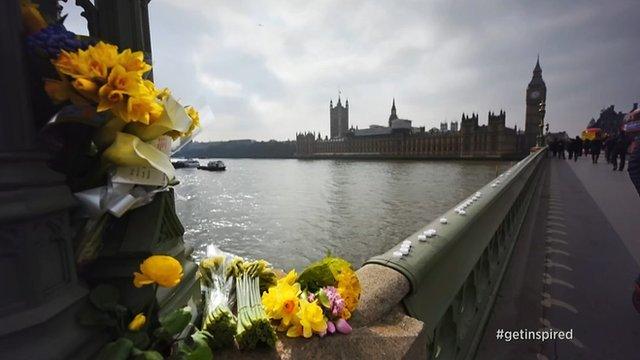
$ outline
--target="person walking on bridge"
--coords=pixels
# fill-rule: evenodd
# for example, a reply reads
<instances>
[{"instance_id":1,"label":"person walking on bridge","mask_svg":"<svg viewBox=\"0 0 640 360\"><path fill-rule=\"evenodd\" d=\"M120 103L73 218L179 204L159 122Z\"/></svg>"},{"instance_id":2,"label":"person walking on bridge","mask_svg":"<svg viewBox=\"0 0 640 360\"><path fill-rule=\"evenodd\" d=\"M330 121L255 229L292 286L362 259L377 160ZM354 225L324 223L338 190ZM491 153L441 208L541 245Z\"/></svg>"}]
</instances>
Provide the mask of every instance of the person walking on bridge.
<instances>
[{"instance_id":1,"label":"person walking on bridge","mask_svg":"<svg viewBox=\"0 0 640 360\"><path fill-rule=\"evenodd\" d=\"M621 130L616 138L613 140L614 144L612 148L613 152L611 156L613 165L613 170L623 171L625 166L625 162L626 156L629 146L629 141L626 135L624 130ZM618 165L618 156L620 161Z\"/></svg>"},{"instance_id":2,"label":"person walking on bridge","mask_svg":"<svg viewBox=\"0 0 640 360\"><path fill-rule=\"evenodd\" d=\"M576 136L575 139L574 159L574 162L578 160L576 159L581 156L582 156L583 143L582 139L578 136Z\"/></svg>"},{"instance_id":3,"label":"person walking on bridge","mask_svg":"<svg viewBox=\"0 0 640 360\"><path fill-rule=\"evenodd\" d=\"M591 149L592 160L593 164L597 164L599 156L601 151L602 145L602 141L600 138L596 137L595 139L591 141L590 145Z\"/></svg>"},{"instance_id":4,"label":"person walking on bridge","mask_svg":"<svg viewBox=\"0 0 640 360\"><path fill-rule=\"evenodd\" d=\"M628 114L625 118L624 122L624 130L632 137L633 141L630 147L630 158L628 168L630 178L640 196L640 110L636 109Z\"/></svg>"},{"instance_id":5,"label":"person walking on bridge","mask_svg":"<svg viewBox=\"0 0 640 360\"><path fill-rule=\"evenodd\" d=\"M615 138L611 136L607 135L604 144L606 162L611 164L612 160L612 156L615 143Z\"/></svg>"},{"instance_id":6,"label":"person walking on bridge","mask_svg":"<svg viewBox=\"0 0 640 360\"><path fill-rule=\"evenodd\" d=\"M559 159L565 159L565 141L561 139L557 140L557 147L558 155Z\"/></svg>"}]
</instances>

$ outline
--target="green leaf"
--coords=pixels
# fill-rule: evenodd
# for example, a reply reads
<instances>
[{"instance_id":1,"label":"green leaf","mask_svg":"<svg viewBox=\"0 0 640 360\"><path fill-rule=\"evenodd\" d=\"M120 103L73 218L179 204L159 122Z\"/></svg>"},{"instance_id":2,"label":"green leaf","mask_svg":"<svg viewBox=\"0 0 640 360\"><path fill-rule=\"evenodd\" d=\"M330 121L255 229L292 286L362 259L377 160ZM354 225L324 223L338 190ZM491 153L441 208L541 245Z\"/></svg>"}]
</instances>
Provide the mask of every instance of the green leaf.
<instances>
[{"instance_id":1,"label":"green leaf","mask_svg":"<svg viewBox=\"0 0 640 360\"><path fill-rule=\"evenodd\" d=\"M318 293L318 298L320 302L325 308L329 308L330 306L330 302L328 297L324 291L322 290L321 289Z\"/></svg>"},{"instance_id":2,"label":"green leaf","mask_svg":"<svg viewBox=\"0 0 640 360\"><path fill-rule=\"evenodd\" d=\"M144 351L134 348L131 354L133 360L162 360L164 359L162 355L158 352L153 350L151 350Z\"/></svg>"},{"instance_id":3,"label":"green leaf","mask_svg":"<svg viewBox=\"0 0 640 360\"><path fill-rule=\"evenodd\" d=\"M334 285L336 281L328 265L321 263L314 263L305 269L298 277L298 281L303 289L307 289L311 292L315 292L321 288L330 285Z\"/></svg>"},{"instance_id":4,"label":"green leaf","mask_svg":"<svg viewBox=\"0 0 640 360\"><path fill-rule=\"evenodd\" d=\"M192 316L189 306L179 309L177 309L171 313L164 316L159 319L161 326L159 330L165 335L173 336L182 332L190 322Z\"/></svg>"},{"instance_id":5,"label":"green leaf","mask_svg":"<svg viewBox=\"0 0 640 360\"><path fill-rule=\"evenodd\" d=\"M92 306L87 306L86 308L79 312L77 318L80 324L86 326L96 326L100 327L105 326L113 327L117 326L117 320L112 316L108 313L97 309Z\"/></svg>"},{"instance_id":6,"label":"green leaf","mask_svg":"<svg viewBox=\"0 0 640 360\"><path fill-rule=\"evenodd\" d=\"M185 360L210 360L213 358L213 354L211 350L208 345L208 341L211 341L212 337L208 332L204 331L198 331L191 335L190 338L191 341L185 341L180 344L179 349L181 354Z\"/></svg>"},{"instance_id":7,"label":"green leaf","mask_svg":"<svg viewBox=\"0 0 640 360\"><path fill-rule=\"evenodd\" d=\"M150 340L148 334L144 331L127 331L124 335L124 337L132 341L135 347L141 349L145 349L149 346L150 342Z\"/></svg>"},{"instance_id":8,"label":"green leaf","mask_svg":"<svg viewBox=\"0 0 640 360\"><path fill-rule=\"evenodd\" d=\"M326 256L326 257L309 265L299 276L298 279L303 289L307 289L312 292L314 292L325 286L331 285L335 285L336 281L335 277L345 268L351 267L350 263L343 259L338 257Z\"/></svg>"},{"instance_id":9,"label":"green leaf","mask_svg":"<svg viewBox=\"0 0 640 360\"><path fill-rule=\"evenodd\" d=\"M93 289L89 295L89 299L93 305L102 310L109 310L114 308L118 303L119 297L119 293L118 289L114 286L105 284L100 284Z\"/></svg>"},{"instance_id":10,"label":"green leaf","mask_svg":"<svg viewBox=\"0 0 640 360\"><path fill-rule=\"evenodd\" d=\"M97 356L96 360L127 360L133 348L133 343L131 340L124 338L120 338L115 341L105 345Z\"/></svg>"}]
</instances>

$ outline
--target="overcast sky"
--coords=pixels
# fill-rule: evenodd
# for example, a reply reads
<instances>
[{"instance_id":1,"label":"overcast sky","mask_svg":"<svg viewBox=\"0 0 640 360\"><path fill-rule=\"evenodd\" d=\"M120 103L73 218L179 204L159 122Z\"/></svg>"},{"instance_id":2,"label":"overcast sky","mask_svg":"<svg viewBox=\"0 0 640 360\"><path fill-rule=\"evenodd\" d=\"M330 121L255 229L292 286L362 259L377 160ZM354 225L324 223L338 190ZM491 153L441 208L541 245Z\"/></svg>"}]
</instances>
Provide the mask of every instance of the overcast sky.
<instances>
[{"instance_id":1,"label":"overcast sky","mask_svg":"<svg viewBox=\"0 0 640 360\"><path fill-rule=\"evenodd\" d=\"M339 90L350 102L350 124L362 128L372 124L386 124L392 100L395 96L399 117L413 120L415 126L437 127L440 121L459 120L462 113L479 112L481 125L487 122L487 111L507 110L507 126L524 128L525 93L538 53L547 87L547 120L552 131L565 130L574 136L604 107L615 104L616 109L626 112L640 99L640 45L640 11L637 0L572 1L396 1L269 1L154 0L149 3L155 79L158 86L170 88L183 103L210 107L214 116L199 135L197 141L240 139L294 139L297 131L310 130L327 134L329 129L329 99L336 101ZM67 26L76 31L86 25L70 1L64 9L71 14Z\"/></svg>"}]
</instances>

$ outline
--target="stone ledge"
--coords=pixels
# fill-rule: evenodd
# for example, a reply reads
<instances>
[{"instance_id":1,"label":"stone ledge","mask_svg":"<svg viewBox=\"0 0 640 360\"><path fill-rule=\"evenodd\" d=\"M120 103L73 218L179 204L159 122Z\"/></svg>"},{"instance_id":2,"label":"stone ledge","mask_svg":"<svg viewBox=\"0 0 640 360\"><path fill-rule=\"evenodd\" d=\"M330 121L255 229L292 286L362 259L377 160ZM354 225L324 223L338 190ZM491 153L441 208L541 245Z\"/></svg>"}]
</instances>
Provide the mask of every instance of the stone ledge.
<instances>
[{"instance_id":1,"label":"stone ledge","mask_svg":"<svg viewBox=\"0 0 640 360\"><path fill-rule=\"evenodd\" d=\"M355 359L422 359L427 358L427 338L423 323L404 314L399 306L380 321L365 327L354 328L351 334L347 335L337 334L320 338L316 336L310 339L294 338L288 338L281 333L275 349L248 351L229 350L214 353L215 359L273 359L282 360L305 359Z\"/></svg>"}]
</instances>

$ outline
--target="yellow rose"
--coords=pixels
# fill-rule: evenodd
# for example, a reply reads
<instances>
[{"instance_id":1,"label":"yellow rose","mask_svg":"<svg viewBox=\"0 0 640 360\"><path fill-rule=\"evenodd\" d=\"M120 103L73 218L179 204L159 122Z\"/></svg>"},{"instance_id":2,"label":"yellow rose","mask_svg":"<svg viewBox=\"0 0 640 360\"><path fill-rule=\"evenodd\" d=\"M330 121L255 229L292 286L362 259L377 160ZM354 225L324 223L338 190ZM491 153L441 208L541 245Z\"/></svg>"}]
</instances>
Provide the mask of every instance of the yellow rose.
<instances>
[{"instance_id":1,"label":"yellow rose","mask_svg":"<svg viewBox=\"0 0 640 360\"><path fill-rule=\"evenodd\" d=\"M140 329L144 326L146 322L146 318L144 314L140 313L134 317L134 318L128 325L128 329L132 331L136 331Z\"/></svg>"},{"instance_id":2,"label":"yellow rose","mask_svg":"<svg viewBox=\"0 0 640 360\"><path fill-rule=\"evenodd\" d=\"M183 270L181 264L174 258L170 256L158 255L153 255L145 260L140 266L140 273L135 272L133 282L135 287L139 288L143 286L155 283L163 287L171 288L176 286L180 281L183 275Z\"/></svg>"}]
</instances>

